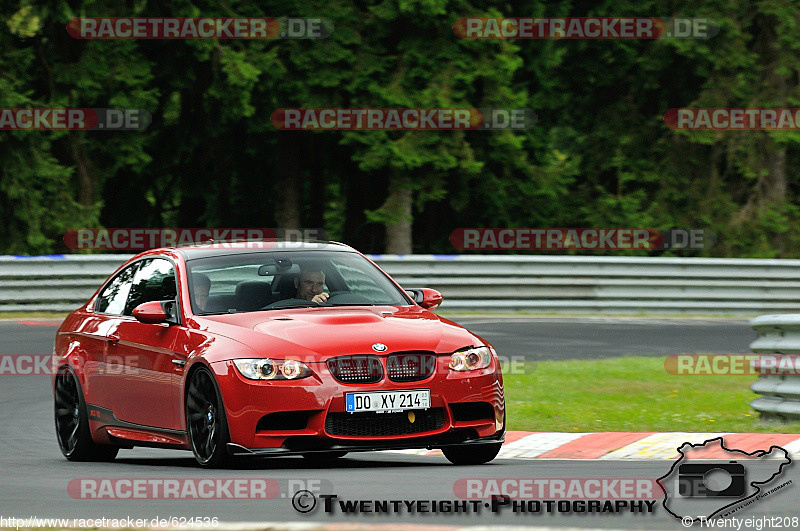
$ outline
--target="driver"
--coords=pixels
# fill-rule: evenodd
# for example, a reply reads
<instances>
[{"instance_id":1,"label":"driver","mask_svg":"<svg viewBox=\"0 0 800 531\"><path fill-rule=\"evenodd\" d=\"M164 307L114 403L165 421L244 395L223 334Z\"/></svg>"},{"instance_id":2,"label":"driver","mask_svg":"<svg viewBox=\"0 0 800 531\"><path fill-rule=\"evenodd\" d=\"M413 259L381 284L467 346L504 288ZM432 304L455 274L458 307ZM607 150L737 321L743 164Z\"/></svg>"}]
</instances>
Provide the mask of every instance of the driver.
<instances>
[{"instance_id":1,"label":"driver","mask_svg":"<svg viewBox=\"0 0 800 531\"><path fill-rule=\"evenodd\" d=\"M329 297L329 294L323 291L325 280L325 272L315 269L303 269L297 277L295 277L294 282L297 293L296 298L303 299L318 303L325 303Z\"/></svg>"},{"instance_id":2,"label":"driver","mask_svg":"<svg viewBox=\"0 0 800 531\"><path fill-rule=\"evenodd\" d=\"M193 289L192 296L194 302L200 311L205 311L209 296L211 282L209 277L207 275L200 273L196 273L192 275L192 285Z\"/></svg>"}]
</instances>

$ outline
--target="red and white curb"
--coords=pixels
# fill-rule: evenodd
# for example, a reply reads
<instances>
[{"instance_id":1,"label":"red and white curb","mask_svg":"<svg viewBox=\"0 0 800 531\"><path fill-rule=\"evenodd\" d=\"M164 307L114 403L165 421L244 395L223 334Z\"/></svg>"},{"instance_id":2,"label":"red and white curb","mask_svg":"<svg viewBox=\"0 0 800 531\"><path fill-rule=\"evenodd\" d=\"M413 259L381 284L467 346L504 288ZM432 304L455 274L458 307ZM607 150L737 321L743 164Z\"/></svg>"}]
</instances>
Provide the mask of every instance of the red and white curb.
<instances>
[{"instance_id":1,"label":"red and white curb","mask_svg":"<svg viewBox=\"0 0 800 531\"><path fill-rule=\"evenodd\" d=\"M722 437L727 448L746 451L767 450L774 445L784 448L792 459L800 459L800 434L758 433L667 432L663 433L641 432L618 432L572 433L508 431L498 459L580 459L627 460L672 460L680 457L677 448L687 442L697 445L711 438ZM441 450L401 450L397 452L408 454L436 456L442 455ZM704 454L705 458L714 458L708 454Z\"/></svg>"}]
</instances>

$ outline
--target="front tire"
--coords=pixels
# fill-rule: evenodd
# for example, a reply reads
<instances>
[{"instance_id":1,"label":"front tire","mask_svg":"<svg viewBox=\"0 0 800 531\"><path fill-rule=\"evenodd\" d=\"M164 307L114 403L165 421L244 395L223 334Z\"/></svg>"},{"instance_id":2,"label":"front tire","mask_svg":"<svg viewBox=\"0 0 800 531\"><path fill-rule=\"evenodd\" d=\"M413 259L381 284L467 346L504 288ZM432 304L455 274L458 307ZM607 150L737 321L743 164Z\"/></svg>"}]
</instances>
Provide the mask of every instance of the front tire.
<instances>
[{"instance_id":1,"label":"front tire","mask_svg":"<svg viewBox=\"0 0 800 531\"><path fill-rule=\"evenodd\" d=\"M487 463L493 460L498 454L503 443L488 443L477 445L460 445L443 447L442 451L445 457L452 463L458 465L478 465Z\"/></svg>"},{"instance_id":2,"label":"front tire","mask_svg":"<svg viewBox=\"0 0 800 531\"><path fill-rule=\"evenodd\" d=\"M56 432L59 448L68 461L112 461L117 455L119 448L115 446L97 444L92 440L90 430L86 405L77 377L68 368L61 368L56 376L55 383L54 411Z\"/></svg>"},{"instance_id":3,"label":"front tire","mask_svg":"<svg viewBox=\"0 0 800 531\"><path fill-rule=\"evenodd\" d=\"M228 465L231 461L227 448L229 437L225 413L218 387L211 373L202 366L191 374L187 388L186 399L186 412L188 435L195 458L202 467L209 468L220 468Z\"/></svg>"}]
</instances>

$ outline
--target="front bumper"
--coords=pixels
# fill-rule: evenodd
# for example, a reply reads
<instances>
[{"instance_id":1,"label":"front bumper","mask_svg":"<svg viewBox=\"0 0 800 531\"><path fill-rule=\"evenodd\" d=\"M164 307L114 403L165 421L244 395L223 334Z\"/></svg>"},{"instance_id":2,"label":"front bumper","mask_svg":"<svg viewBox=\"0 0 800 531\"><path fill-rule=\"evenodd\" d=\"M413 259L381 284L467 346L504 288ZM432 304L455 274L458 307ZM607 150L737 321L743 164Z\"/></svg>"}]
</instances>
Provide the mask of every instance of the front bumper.
<instances>
[{"instance_id":1,"label":"front bumper","mask_svg":"<svg viewBox=\"0 0 800 531\"><path fill-rule=\"evenodd\" d=\"M446 445L495 443L502 439L505 430L504 419L505 410L502 378L496 358L487 369L465 373L448 370L449 356L439 356L433 376L420 381L399 383L386 380L372 384L344 384L334 379L324 362L308 364L314 374L310 377L295 381L252 381L241 376L230 360L211 364L219 385L225 408L231 444L229 448L235 455L293 455L321 451L372 451L382 449L406 449L439 448ZM404 433L378 434L370 432L370 422L365 423L363 428L351 433L331 430L333 416L365 414L345 413L345 392L403 390L408 389L431 389L431 409L418 411L418 419L434 412L439 416L436 423L423 431L417 426ZM264 418L274 414L292 418L304 417L301 425L272 427ZM463 406L475 403L484 406L482 415L465 415ZM374 414L378 424L386 424L388 414Z\"/></svg>"}]
</instances>

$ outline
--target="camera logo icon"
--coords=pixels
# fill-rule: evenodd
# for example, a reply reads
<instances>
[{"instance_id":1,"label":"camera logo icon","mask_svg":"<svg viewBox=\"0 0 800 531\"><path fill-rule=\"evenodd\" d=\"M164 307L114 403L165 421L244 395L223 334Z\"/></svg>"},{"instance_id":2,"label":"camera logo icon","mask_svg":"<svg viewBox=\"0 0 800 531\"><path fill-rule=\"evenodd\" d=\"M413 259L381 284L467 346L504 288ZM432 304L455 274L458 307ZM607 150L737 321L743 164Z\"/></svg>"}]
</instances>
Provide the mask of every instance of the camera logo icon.
<instances>
[{"instance_id":1,"label":"camera logo icon","mask_svg":"<svg viewBox=\"0 0 800 531\"><path fill-rule=\"evenodd\" d=\"M681 497L697 498L720 497L742 497L746 492L745 467L736 461L731 461L727 463L689 463L681 464L678 468L678 492Z\"/></svg>"},{"instance_id":2,"label":"camera logo icon","mask_svg":"<svg viewBox=\"0 0 800 531\"><path fill-rule=\"evenodd\" d=\"M704 519L709 520L728 511L737 510L771 494L791 483L791 479L781 484L774 480L784 473L784 468L792 462L788 452L782 447L763 441L764 448L748 451L726 447L722 436L708 439L701 443L685 442L676 448L679 456L672 464L668 472L659 478L658 482L664 492L662 504L665 510L688 527ZM751 448L759 443L749 442Z\"/></svg>"}]
</instances>

